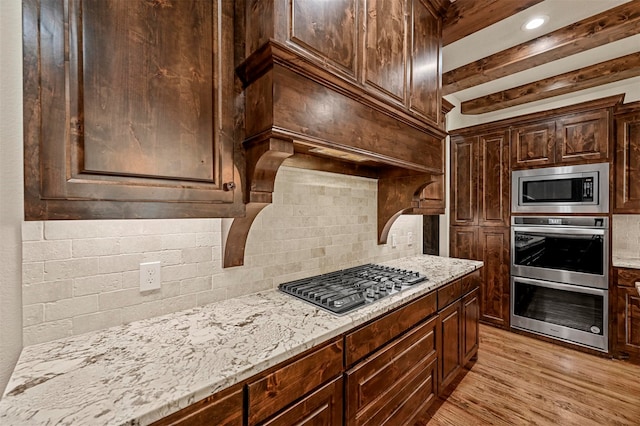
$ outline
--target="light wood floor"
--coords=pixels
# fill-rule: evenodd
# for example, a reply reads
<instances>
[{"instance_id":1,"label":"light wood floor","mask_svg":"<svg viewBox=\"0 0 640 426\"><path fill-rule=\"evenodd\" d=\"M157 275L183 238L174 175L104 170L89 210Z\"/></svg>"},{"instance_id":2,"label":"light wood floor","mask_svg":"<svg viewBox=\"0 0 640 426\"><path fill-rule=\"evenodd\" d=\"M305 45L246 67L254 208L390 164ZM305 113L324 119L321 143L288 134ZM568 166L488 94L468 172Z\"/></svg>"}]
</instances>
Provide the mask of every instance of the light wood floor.
<instances>
[{"instance_id":1,"label":"light wood floor","mask_svg":"<svg viewBox=\"0 0 640 426\"><path fill-rule=\"evenodd\" d=\"M577 426L640 425L640 366L621 361L602 358L509 332L481 325L479 354L477 361L445 402L439 407L430 420L417 421L416 426L532 425Z\"/></svg>"}]
</instances>

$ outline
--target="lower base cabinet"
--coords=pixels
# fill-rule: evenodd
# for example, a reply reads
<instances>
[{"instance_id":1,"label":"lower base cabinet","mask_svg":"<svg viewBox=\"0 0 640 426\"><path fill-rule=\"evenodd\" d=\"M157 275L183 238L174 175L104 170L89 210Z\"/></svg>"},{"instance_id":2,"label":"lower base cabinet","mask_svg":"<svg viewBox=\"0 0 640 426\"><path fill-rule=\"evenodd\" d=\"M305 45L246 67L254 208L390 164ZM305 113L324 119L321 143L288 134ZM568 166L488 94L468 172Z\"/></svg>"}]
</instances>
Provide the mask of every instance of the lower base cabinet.
<instances>
[{"instance_id":1,"label":"lower base cabinet","mask_svg":"<svg viewBox=\"0 0 640 426\"><path fill-rule=\"evenodd\" d=\"M346 372L346 425L366 425L375 426L383 424L407 424L414 416L429 407L436 397L436 331L439 318L435 317L417 326L406 334L364 360ZM392 419L392 423L387 423Z\"/></svg>"},{"instance_id":2,"label":"lower base cabinet","mask_svg":"<svg viewBox=\"0 0 640 426\"><path fill-rule=\"evenodd\" d=\"M481 274L478 270L387 313L318 347L314 348L229 389L222 391L154 423L155 426L166 425L194 426L199 425L283 425L327 426L350 425L400 425L409 424L418 417L422 420L433 403L444 395L468 361L476 356L478 348L478 321L480 316L479 283Z\"/></svg>"},{"instance_id":3,"label":"lower base cabinet","mask_svg":"<svg viewBox=\"0 0 640 426\"><path fill-rule=\"evenodd\" d=\"M616 307L616 334L615 351L617 356L626 358L635 363L640 363L640 291L636 287L636 283L640 283L640 270L621 268L615 268L614 276L615 276L617 298Z\"/></svg>"}]
</instances>

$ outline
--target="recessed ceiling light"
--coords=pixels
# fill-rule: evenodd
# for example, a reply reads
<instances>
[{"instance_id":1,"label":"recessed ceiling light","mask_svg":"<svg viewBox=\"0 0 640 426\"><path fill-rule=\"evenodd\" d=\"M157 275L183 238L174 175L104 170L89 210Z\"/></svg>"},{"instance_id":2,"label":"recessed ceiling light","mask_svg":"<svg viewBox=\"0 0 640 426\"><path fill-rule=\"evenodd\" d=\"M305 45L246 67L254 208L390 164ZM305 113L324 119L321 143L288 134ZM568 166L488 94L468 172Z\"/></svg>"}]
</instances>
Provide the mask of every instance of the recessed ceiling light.
<instances>
[{"instance_id":1,"label":"recessed ceiling light","mask_svg":"<svg viewBox=\"0 0 640 426\"><path fill-rule=\"evenodd\" d=\"M524 30L532 30L540 27L545 24L548 20L548 16L537 16L530 19L522 26L523 31Z\"/></svg>"}]
</instances>

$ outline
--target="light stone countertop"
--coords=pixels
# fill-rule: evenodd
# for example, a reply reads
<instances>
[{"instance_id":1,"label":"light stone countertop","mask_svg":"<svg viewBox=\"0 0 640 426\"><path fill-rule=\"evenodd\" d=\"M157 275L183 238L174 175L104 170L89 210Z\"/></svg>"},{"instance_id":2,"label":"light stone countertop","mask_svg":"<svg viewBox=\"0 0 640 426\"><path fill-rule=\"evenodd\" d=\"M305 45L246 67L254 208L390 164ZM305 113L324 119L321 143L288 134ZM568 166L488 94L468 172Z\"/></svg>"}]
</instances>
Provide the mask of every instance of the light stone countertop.
<instances>
[{"instance_id":1,"label":"light stone countertop","mask_svg":"<svg viewBox=\"0 0 640 426\"><path fill-rule=\"evenodd\" d=\"M640 269L640 257L631 257L616 255L612 255L612 263L614 267L630 268L635 269Z\"/></svg>"},{"instance_id":2,"label":"light stone countertop","mask_svg":"<svg viewBox=\"0 0 640 426\"><path fill-rule=\"evenodd\" d=\"M35 345L24 348L0 404L0 425L141 425L150 423L269 368L316 345L341 334L369 320L481 267L483 262L424 255L381 263L387 265L417 271L426 275L429 280L411 288L387 297L344 316L336 316L276 290L262 292L108 329Z\"/></svg>"}]
</instances>

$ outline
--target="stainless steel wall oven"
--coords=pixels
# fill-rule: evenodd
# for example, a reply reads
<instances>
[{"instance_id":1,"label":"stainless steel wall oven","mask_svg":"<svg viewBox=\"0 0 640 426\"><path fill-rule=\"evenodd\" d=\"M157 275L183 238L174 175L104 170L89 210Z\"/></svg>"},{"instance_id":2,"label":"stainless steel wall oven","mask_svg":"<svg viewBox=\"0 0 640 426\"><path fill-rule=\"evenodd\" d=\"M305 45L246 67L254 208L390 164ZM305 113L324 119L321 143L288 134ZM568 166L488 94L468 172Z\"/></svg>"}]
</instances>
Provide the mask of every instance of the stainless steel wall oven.
<instances>
[{"instance_id":1,"label":"stainless steel wall oven","mask_svg":"<svg viewBox=\"0 0 640 426\"><path fill-rule=\"evenodd\" d=\"M512 327L547 335L566 341L604 351L608 351L608 283L609 223L607 217L553 217L513 216L512 220L511 275L511 323Z\"/></svg>"}]
</instances>

